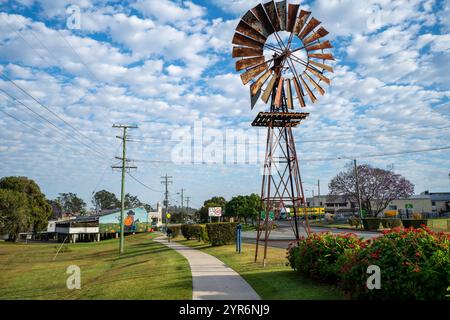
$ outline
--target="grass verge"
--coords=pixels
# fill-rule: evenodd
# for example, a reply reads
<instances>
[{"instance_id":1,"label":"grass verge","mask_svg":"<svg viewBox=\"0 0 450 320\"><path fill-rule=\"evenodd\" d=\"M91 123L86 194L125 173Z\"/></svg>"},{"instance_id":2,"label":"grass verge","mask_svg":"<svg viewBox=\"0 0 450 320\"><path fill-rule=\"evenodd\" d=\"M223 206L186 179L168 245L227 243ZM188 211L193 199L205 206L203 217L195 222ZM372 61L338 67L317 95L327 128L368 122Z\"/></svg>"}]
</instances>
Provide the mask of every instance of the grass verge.
<instances>
[{"instance_id":1,"label":"grass verge","mask_svg":"<svg viewBox=\"0 0 450 320\"><path fill-rule=\"evenodd\" d=\"M118 256L118 239L108 240L99 242L70 244L65 245L54 261L52 260L60 244L26 244L0 243L0 299L192 299L192 280L189 266L187 260L175 251L154 241L155 234L138 234L125 237L125 254ZM69 265L78 265L81 270L81 290L68 290L66 284L67 279L70 275L65 273Z\"/></svg>"},{"instance_id":2,"label":"grass verge","mask_svg":"<svg viewBox=\"0 0 450 320\"><path fill-rule=\"evenodd\" d=\"M178 239L179 243L188 246L196 248L214 256L226 264L237 272L252 286L262 299L273 300L316 300L345 299L344 294L339 291L335 286L320 284L302 276L286 265L286 249L268 247L268 261L266 267L263 267L261 262L254 263L254 244L243 244L241 254L236 254L234 245L229 245L217 247L213 247L208 244L194 240L184 240Z\"/></svg>"}]
</instances>

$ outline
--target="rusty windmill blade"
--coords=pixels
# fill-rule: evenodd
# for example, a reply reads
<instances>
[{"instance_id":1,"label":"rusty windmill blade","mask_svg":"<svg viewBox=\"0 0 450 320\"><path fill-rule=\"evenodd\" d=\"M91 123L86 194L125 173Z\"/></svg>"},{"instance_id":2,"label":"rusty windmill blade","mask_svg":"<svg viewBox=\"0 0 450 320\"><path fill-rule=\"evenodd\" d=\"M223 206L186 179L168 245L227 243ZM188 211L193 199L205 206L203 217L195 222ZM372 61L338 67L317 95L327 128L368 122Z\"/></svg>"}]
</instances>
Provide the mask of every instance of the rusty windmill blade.
<instances>
[{"instance_id":1,"label":"rusty windmill blade","mask_svg":"<svg viewBox=\"0 0 450 320\"><path fill-rule=\"evenodd\" d=\"M333 68L331 66L317 62L313 61L314 60L309 60L309 64L311 64L315 66L326 70L332 73L334 72Z\"/></svg>"},{"instance_id":2,"label":"rusty windmill blade","mask_svg":"<svg viewBox=\"0 0 450 320\"><path fill-rule=\"evenodd\" d=\"M302 29L311 13L311 12L303 10L301 10L299 15L297 19L296 20L295 25L293 31L295 34L299 34L301 30Z\"/></svg>"},{"instance_id":3,"label":"rusty windmill blade","mask_svg":"<svg viewBox=\"0 0 450 320\"><path fill-rule=\"evenodd\" d=\"M268 17L275 31L279 31L281 30L279 21L275 6L275 4L273 1L269 1L263 5L266 12L267 17Z\"/></svg>"},{"instance_id":4,"label":"rusty windmill blade","mask_svg":"<svg viewBox=\"0 0 450 320\"><path fill-rule=\"evenodd\" d=\"M329 32L325 29L326 28L320 27L314 34L303 41L303 42L305 45L315 41L321 38L326 36Z\"/></svg>"},{"instance_id":5,"label":"rusty windmill blade","mask_svg":"<svg viewBox=\"0 0 450 320\"><path fill-rule=\"evenodd\" d=\"M282 102L282 96L283 90L284 78L282 77L280 77L279 80L276 93L274 105L278 108L281 106Z\"/></svg>"},{"instance_id":6,"label":"rusty windmill blade","mask_svg":"<svg viewBox=\"0 0 450 320\"><path fill-rule=\"evenodd\" d=\"M251 10L256 17L260 22L265 29L266 31L267 29L268 34L271 34L275 32L275 31L266 13L262 4L259 4Z\"/></svg>"},{"instance_id":7,"label":"rusty windmill blade","mask_svg":"<svg viewBox=\"0 0 450 320\"><path fill-rule=\"evenodd\" d=\"M313 79L305 72L304 71L304 75L307 77L311 84L313 84L313 85L323 97L324 93L325 95L325 90Z\"/></svg>"},{"instance_id":8,"label":"rusty windmill blade","mask_svg":"<svg viewBox=\"0 0 450 320\"><path fill-rule=\"evenodd\" d=\"M300 84L299 83L297 78L295 77L293 78L294 86L296 91L297 97L299 100L300 105L303 109L306 105L304 99L304 94Z\"/></svg>"},{"instance_id":9,"label":"rusty windmill blade","mask_svg":"<svg viewBox=\"0 0 450 320\"><path fill-rule=\"evenodd\" d=\"M300 6L297 4L288 4L288 10L286 27L286 31L293 32L293 29L296 21L298 10Z\"/></svg>"},{"instance_id":10,"label":"rusty windmill blade","mask_svg":"<svg viewBox=\"0 0 450 320\"><path fill-rule=\"evenodd\" d=\"M308 54L308 57L311 58L316 58L326 60L335 60L332 54Z\"/></svg>"},{"instance_id":11,"label":"rusty windmill blade","mask_svg":"<svg viewBox=\"0 0 450 320\"><path fill-rule=\"evenodd\" d=\"M263 64L256 66L248 70L242 74L241 75L241 79L244 85L245 85L249 82L254 78L266 70L268 67L267 63L263 63Z\"/></svg>"},{"instance_id":12,"label":"rusty windmill blade","mask_svg":"<svg viewBox=\"0 0 450 320\"><path fill-rule=\"evenodd\" d=\"M276 2L276 8L279 21L280 25L280 30L282 31L286 30L286 0L282 1Z\"/></svg>"},{"instance_id":13,"label":"rusty windmill blade","mask_svg":"<svg viewBox=\"0 0 450 320\"><path fill-rule=\"evenodd\" d=\"M286 79L286 91L287 105L289 109L294 109L293 102L293 98L291 85L291 81L290 79Z\"/></svg>"},{"instance_id":14,"label":"rusty windmill blade","mask_svg":"<svg viewBox=\"0 0 450 320\"><path fill-rule=\"evenodd\" d=\"M275 73L270 80L269 83L264 91L263 95L262 95L261 99L267 104L268 101L270 96L271 95L275 84L278 77Z\"/></svg>"},{"instance_id":15,"label":"rusty windmill blade","mask_svg":"<svg viewBox=\"0 0 450 320\"><path fill-rule=\"evenodd\" d=\"M257 102L261 94L261 89L257 91L255 95L251 95L251 109L252 111Z\"/></svg>"},{"instance_id":16,"label":"rusty windmill blade","mask_svg":"<svg viewBox=\"0 0 450 320\"><path fill-rule=\"evenodd\" d=\"M265 59L264 55L259 57L255 57L251 58L243 59L236 61L236 71L240 71L244 69L252 68L253 67L261 64L264 63Z\"/></svg>"},{"instance_id":17,"label":"rusty windmill blade","mask_svg":"<svg viewBox=\"0 0 450 320\"><path fill-rule=\"evenodd\" d=\"M242 20L241 20L236 28L236 31L242 34L259 42L264 43L266 42L267 38L254 29Z\"/></svg>"},{"instance_id":18,"label":"rusty windmill blade","mask_svg":"<svg viewBox=\"0 0 450 320\"><path fill-rule=\"evenodd\" d=\"M311 18L304 28L299 32L298 37L303 40L313 29L319 25L320 25L321 22L313 17L314 18Z\"/></svg>"},{"instance_id":19,"label":"rusty windmill blade","mask_svg":"<svg viewBox=\"0 0 450 320\"><path fill-rule=\"evenodd\" d=\"M303 86L307 92L309 97L310 97L311 102L314 103L318 100L317 99L313 93L304 80L301 76L299 76Z\"/></svg>"},{"instance_id":20,"label":"rusty windmill blade","mask_svg":"<svg viewBox=\"0 0 450 320\"><path fill-rule=\"evenodd\" d=\"M307 68L307 70L313 74L321 80L329 85L331 84L331 80L323 75L323 74L319 72L315 69L308 65L306 68Z\"/></svg>"},{"instance_id":21,"label":"rusty windmill blade","mask_svg":"<svg viewBox=\"0 0 450 320\"><path fill-rule=\"evenodd\" d=\"M242 18L243 21L262 35L267 38L269 35L270 34L268 30L265 29L265 28L253 13L250 9Z\"/></svg>"},{"instance_id":22,"label":"rusty windmill blade","mask_svg":"<svg viewBox=\"0 0 450 320\"><path fill-rule=\"evenodd\" d=\"M323 50L323 49L334 48L328 40L321 43L312 45L311 46L307 46L305 49L308 51Z\"/></svg>"},{"instance_id":23,"label":"rusty windmill blade","mask_svg":"<svg viewBox=\"0 0 450 320\"><path fill-rule=\"evenodd\" d=\"M269 69L259 78L250 86L250 90L251 94L252 97L256 95L257 93L257 92L261 91L261 89L264 84L270 76L272 74L272 70L270 69Z\"/></svg>"},{"instance_id":24,"label":"rusty windmill blade","mask_svg":"<svg viewBox=\"0 0 450 320\"><path fill-rule=\"evenodd\" d=\"M263 55L263 50L262 48L258 49L253 48L241 47L233 47L232 56L234 58L250 57L255 56L259 56Z\"/></svg>"},{"instance_id":25,"label":"rusty windmill blade","mask_svg":"<svg viewBox=\"0 0 450 320\"><path fill-rule=\"evenodd\" d=\"M232 42L233 44L240 45L257 49L263 49L264 45L264 44L257 41L253 39L247 37L239 33L235 33Z\"/></svg>"}]
</instances>

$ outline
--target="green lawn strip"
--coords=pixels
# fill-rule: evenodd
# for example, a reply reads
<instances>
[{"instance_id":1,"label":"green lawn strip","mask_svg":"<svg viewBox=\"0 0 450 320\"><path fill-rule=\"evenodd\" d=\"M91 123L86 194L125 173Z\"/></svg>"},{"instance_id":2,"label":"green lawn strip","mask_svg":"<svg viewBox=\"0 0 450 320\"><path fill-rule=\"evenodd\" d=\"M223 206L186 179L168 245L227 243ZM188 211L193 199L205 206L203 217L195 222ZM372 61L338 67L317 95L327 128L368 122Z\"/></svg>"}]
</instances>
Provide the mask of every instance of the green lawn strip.
<instances>
[{"instance_id":1,"label":"green lawn strip","mask_svg":"<svg viewBox=\"0 0 450 320\"><path fill-rule=\"evenodd\" d=\"M268 261L265 269L262 265L260 258L258 263L254 263L254 245L250 244L243 244L241 254L236 254L234 245L214 247L195 240L178 240L180 244L183 244L200 250L216 257L241 275L255 290L260 295L262 299L296 300L301 299L309 300L318 299L345 299L345 296L334 286L317 283L307 278L303 277L286 265L286 249L268 247Z\"/></svg>"},{"instance_id":2,"label":"green lawn strip","mask_svg":"<svg viewBox=\"0 0 450 320\"><path fill-rule=\"evenodd\" d=\"M107 240L96 243L81 243L65 245L54 262L52 260L59 244L24 244L0 243L0 299L192 299L192 280L189 265L186 259L176 252L159 243L152 241L156 234L138 234L125 237L125 254L118 256L118 239ZM68 265L78 265L81 269L81 290L67 290L66 281L69 276L66 272Z\"/></svg>"}]
</instances>

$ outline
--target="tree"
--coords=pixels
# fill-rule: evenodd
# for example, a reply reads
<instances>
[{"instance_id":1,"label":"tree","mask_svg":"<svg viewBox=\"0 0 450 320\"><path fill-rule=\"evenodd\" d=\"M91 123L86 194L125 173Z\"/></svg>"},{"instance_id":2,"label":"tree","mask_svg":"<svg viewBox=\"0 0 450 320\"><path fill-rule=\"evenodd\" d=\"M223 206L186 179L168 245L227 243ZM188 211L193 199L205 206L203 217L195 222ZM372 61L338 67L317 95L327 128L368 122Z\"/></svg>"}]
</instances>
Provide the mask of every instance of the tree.
<instances>
[{"instance_id":1,"label":"tree","mask_svg":"<svg viewBox=\"0 0 450 320\"><path fill-rule=\"evenodd\" d=\"M143 203L139 200L137 196L133 196L128 193L126 193L124 198L125 208L130 208L143 206Z\"/></svg>"},{"instance_id":2,"label":"tree","mask_svg":"<svg viewBox=\"0 0 450 320\"><path fill-rule=\"evenodd\" d=\"M213 207L221 207L223 212L224 211L226 203L226 202L225 198L221 197L213 197L210 199L205 201L203 207L199 210L200 220L204 222L209 220L208 219L208 208Z\"/></svg>"},{"instance_id":3,"label":"tree","mask_svg":"<svg viewBox=\"0 0 450 320\"><path fill-rule=\"evenodd\" d=\"M406 198L410 196L414 193L414 185L405 178L398 174L396 174L391 170L386 170L373 167L369 165L358 165L357 169L362 207L369 215L376 216L382 212L388 205L391 201L400 198ZM356 187L355 173L352 164L348 164L346 170L334 177L329 184L330 196L345 195L350 201L358 203L358 197Z\"/></svg>"},{"instance_id":4,"label":"tree","mask_svg":"<svg viewBox=\"0 0 450 320\"><path fill-rule=\"evenodd\" d=\"M242 195L236 196L226 203L226 207L225 212L226 216L233 217L238 217L243 218L247 225L247 219L251 219L254 225L254 219L258 216L261 206L260 196L256 194L252 194L243 196Z\"/></svg>"},{"instance_id":5,"label":"tree","mask_svg":"<svg viewBox=\"0 0 450 320\"><path fill-rule=\"evenodd\" d=\"M32 180L25 177L5 177L0 180L0 189L5 189L25 194L28 200L28 213L30 216L30 223L32 231L37 232L46 229L49 218L51 214L51 207L47 201L45 195L41 191L38 185Z\"/></svg>"},{"instance_id":6,"label":"tree","mask_svg":"<svg viewBox=\"0 0 450 320\"><path fill-rule=\"evenodd\" d=\"M120 208L120 202L115 195L115 194L105 190L102 190L95 193L92 202L96 208L100 210L104 210L115 209Z\"/></svg>"},{"instance_id":7,"label":"tree","mask_svg":"<svg viewBox=\"0 0 450 320\"><path fill-rule=\"evenodd\" d=\"M31 225L31 216L29 210L29 203L27 195L25 193L6 189L0 189L0 234L8 234L9 238L17 242L20 231L21 232L26 232L30 231Z\"/></svg>"},{"instance_id":8,"label":"tree","mask_svg":"<svg viewBox=\"0 0 450 320\"><path fill-rule=\"evenodd\" d=\"M60 193L58 198L56 200L60 205L64 213L71 213L76 215L79 214L84 215L86 212L86 203L74 193Z\"/></svg>"}]
</instances>

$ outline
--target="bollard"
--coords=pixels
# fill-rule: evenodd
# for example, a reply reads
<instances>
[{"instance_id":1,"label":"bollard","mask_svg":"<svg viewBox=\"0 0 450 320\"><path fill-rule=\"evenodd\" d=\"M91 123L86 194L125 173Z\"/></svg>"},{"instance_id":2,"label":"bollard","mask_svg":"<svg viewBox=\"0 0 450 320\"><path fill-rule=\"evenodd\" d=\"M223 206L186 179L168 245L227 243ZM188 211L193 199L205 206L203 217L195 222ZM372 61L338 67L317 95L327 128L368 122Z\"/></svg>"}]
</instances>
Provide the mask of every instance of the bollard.
<instances>
[{"instance_id":1,"label":"bollard","mask_svg":"<svg viewBox=\"0 0 450 320\"><path fill-rule=\"evenodd\" d=\"M242 225L239 223L236 228L236 252L241 253L241 247L242 239L241 235Z\"/></svg>"}]
</instances>

